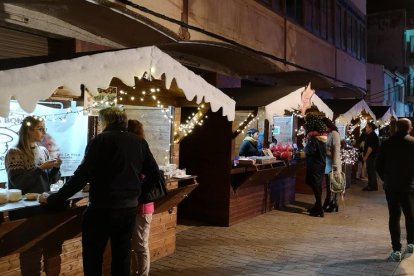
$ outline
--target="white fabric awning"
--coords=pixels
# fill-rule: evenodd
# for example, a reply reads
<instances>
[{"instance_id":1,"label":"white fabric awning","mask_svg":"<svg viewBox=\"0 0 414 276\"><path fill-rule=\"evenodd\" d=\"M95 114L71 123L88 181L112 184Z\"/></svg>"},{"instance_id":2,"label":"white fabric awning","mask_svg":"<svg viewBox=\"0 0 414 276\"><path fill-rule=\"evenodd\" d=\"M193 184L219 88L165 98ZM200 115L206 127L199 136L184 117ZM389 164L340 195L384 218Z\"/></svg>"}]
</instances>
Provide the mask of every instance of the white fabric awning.
<instances>
[{"instance_id":1,"label":"white fabric awning","mask_svg":"<svg viewBox=\"0 0 414 276\"><path fill-rule=\"evenodd\" d=\"M208 102L213 112L218 111L221 107L223 114L231 122L235 117L235 101L169 56L156 47L147 47L107 52L71 59L41 64L22 68L0 71L0 82L2 90L0 94L0 117L7 117L9 113L9 101L13 97L17 100L22 108L29 113L33 111L37 102L49 98L58 87L63 86L68 90L73 91L73 96L81 96L80 85L84 84L90 92L97 93L97 88L107 88L113 77L121 79L126 85L134 86L134 76L141 76L146 72L158 79L165 73L167 90L171 85L171 81L175 79L179 88L183 90L187 100L192 101L195 97L197 103Z\"/></svg>"},{"instance_id":2,"label":"white fabric awning","mask_svg":"<svg viewBox=\"0 0 414 276\"><path fill-rule=\"evenodd\" d=\"M301 104L302 98L302 93L306 87L302 87L298 89L279 99L265 106L266 117L269 121L273 121L273 115L282 116L285 114L285 110L297 110ZM333 119L333 111L314 93L311 99L311 104L315 105L318 109L326 115L329 119Z\"/></svg>"},{"instance_id":3,"label":"white fabric awning","mask_svg":"<svg viewBox=\"0 0 414 276\"><path fill-rule=\"evenodd\" d=\"M381 125L382 125L386 124L390 122L392 117L395 117L393 118L398 119L398 117L394 111L395 110L391 107L389 107L389 108L382 117L378 119L378 123Z\"/></svg>"},{"instance_id":4,"label":"white fabric awning","mask_svg":"<svg viewBox=\"0 0 414 276\"><path fill-rule=\"evenodd\" d=\"M375 122L376 121L376 117L372 110L369 107L365 100L361 100L351 108L351 109L344 113L338 116L336 120L337 123L345 125L350 123L352 119L356 118L357 117L361 114L361 112L365 110L372 118Z\"/></svg>"}]
</instances>

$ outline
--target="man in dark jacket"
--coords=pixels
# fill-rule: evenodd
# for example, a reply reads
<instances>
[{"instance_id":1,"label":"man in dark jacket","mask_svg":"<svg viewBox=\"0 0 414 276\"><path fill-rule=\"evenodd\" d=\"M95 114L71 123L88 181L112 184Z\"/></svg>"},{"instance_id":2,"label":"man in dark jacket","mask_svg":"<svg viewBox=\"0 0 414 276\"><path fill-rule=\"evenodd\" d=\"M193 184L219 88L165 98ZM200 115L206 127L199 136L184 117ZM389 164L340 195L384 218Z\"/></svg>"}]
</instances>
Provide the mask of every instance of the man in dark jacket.
<instances>
[{"instance_id":1,"label":"man in dark jacket","mask_svg":"<svg viewBox=\"0 0 414 276\"><path fill-rule=\"evenodd\" d=\"M397 125L397 132L387 140L383 142L379 150L376 162L376 169L380 177L384 182L384 188L388 205L389 215L389 228L393 251L389 257L395 261L400 261L402 258L400 238L400 227L401 207L404 214L407 234L407 246L406 251L413 254L414 232L414 141L414 137L408 135L412 128L410 119L403 118L398 120Z\"/></svg>"},{"instance_id":2,"label":"man in dark jacket","mask_svg":"<svg viewBox=\"0 0 414 276\"><path fill-rule=\"evenodd\" d=\"M362 191L378 191L377 176L375 166L375 161L379 145L379 138L375 132L376 126L374 122L369 122L366 126L366 136L365 140L364 149L363 159L365 163L368 177L368 182L367 186Z\"/></svg>"},{"instance_id":3,"label":"man in dark jacket","mask_svg":"<svg viewBox=\"0 0 414 276\"><path fill-rule=\"evenodd\" d=\"M146 141L127 131L127 118L124 112L117 108L108 108L99 111L99 123L103 132L99 134L89 142L86 148L84 158L72 177L56 194L40 196L39 201L53 206L63 202L80 190L88 183L90 184L89 203L84 215L82 228L83 263L85 275L102 275L102 256L109 238L111 242L112 262L111 275L130 275L130 257L132 232L135 225L136 210L141 189L140 174L144 174L149 181L155 180L159 175L159 169Z\"/></svg>"}]
</instances>

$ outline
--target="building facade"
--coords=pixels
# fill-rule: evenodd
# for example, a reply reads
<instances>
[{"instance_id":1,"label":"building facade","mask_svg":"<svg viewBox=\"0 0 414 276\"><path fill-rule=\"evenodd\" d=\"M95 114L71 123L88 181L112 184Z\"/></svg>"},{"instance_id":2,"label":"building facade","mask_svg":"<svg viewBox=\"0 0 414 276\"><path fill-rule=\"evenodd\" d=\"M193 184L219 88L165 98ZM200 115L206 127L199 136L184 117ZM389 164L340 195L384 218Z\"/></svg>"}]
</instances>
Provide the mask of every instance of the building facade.
<instances>
[{"instance_id":1,"label":"building facade","mask_svg":"<svg viewBox=\"0 0 414 276\"><path fill-rule=\"evenodd\" d=\"M184 42L195 44L199 42L207 42L220 47L202 46L190 56L185 56L191 46L181 46L170 51L173 56L189 66L198 67L218 74L215 79L218 86L223 75L244 79L268 79L270 74L272 83L287 83L301 84L312 80L316 85L319 79L324 79L323 84L315 86L322 89L337 85L354 87L366 90L366 18L365 1L357 0L257 0L233 0L229 1L207 0L167 0L103 1L78 1L59 2L44 4L40 1L21 2L5 1L0 5L3 15L0 19L2 35L0 49L0 58L10 58L33 55L50 55L63 56L67 53L101 49L173 44ZM230 56L226 54L218 55L217 60L211 60L208 50L222 47L221 43L243 49L248 53L273 64L272 70L254 70L240 73L240 67L248 67L250 64L237 64L238 55L234 51L230 51ZM292 71L308 72L305 76L284 73ZM224 59L234 56L234 61L224 65ZM203 50L208 52L202 55ZM99 12L100 16L94 17Z\"/></svg>"},{"instance_id":2,"label":"building facade","mask_svg":"<svg viewBox=\"0 0 414 276\"><path fill-rule=\"evenodd\" d=\"M402 0L398 0L391 3L388 2L368 1L368 7L367 24L368 32L367 41L368 49L376 49L368 52L367 59L371 63L384 65L383 73L374 76L375 66L368 66L367 70L374 70L367 73L368 77L366 82L375 82L375 79L383 78L384 87L368 90L367 99L374 100L370 103L374 105L381 101L387 105L394 106L397 116L403 116L412 117L414 109L413 86L414 81L413 79L414 65L412 41L414 41L413 16L412 5Z\"/></svg>"}]
</instances>

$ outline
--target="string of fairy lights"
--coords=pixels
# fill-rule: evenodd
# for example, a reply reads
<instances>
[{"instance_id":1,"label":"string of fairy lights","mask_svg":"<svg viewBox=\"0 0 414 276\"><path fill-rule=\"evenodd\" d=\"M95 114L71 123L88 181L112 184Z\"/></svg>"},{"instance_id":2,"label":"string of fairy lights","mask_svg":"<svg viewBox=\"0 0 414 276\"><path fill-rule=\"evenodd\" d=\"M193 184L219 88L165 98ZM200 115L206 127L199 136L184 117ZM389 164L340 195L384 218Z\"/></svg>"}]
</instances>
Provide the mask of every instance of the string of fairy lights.
<instances>
[{"instance_id":1,"label":"string of fairy lights","mask_svg":"<svg viewBox=\"0 0 414 276\"><path fill-rule=\"evenodd\" d=\"M355 164L358 160L359 154L359 150L352 145L352 143L355 139L354 132L357 128L362 129L366 126L368 122L373 122L373 120L370 120L366 117L360 114L354 119L357 119L354 124L348 124L345 131L345 147L341 149L341 159L342 163L351 165ZM302 124L299 129L295 129L296 136L305 135L305 130ZM390 124L390 120L381 123L380 125L380 121L375 121L376 125L380 128L386 127ZM296 116L303 119L303 115L296 111L293 111L291 115Z\"/></svg>"},{"instance_id":2,"label":"string of fairy lights","mask_svg":"<svg viewBox=\"0 0 414 276\"><path fill-rule=\"evenodd\" d=\"M121 102L128 97L131 102L137 101L139 103L145 103L158 107L163 114L163 118L167 120L172 126L174 117L171 113L171 109L159 99L159 95L161 89L154 87L141 91L141 96L129 95L127 91L119 90L119 96L117 92L117 87L110 86L105 89L98 88L98 94L94 96L90 95L93 101L90 105L78 110L74 110L71 108L61 109L65 111L60 113L36 115L46 121L50 121L54 122L58 121L65 122L68 115L73 114L97 115L97 111L104 108L115 106L123 107ZM181 139L192 133L195 128L203 125L208 116L205 114L209 107L209 104L202 103L197 106L197 112L192 114L187 118L185 123L179 124L174 123L174 143L179 143ZM21 117L21 120L16 120L15 125L19 125L26 115L28 114L15 112L10 112L9 114L15 117ZM143 78L149 81L153 80L145 74ZM86 88L86 93L89 93Z\"/></svg>"},{"instance_id":3,"label":"string of fairy lights","mask_svg":"<svg viewBox=\"0 0 414 276\"><path fill-rule=\"evenodd\" d=\"M185 137L192 133L195 128L204 124L204 119L206 119L209 117L206 115L204 115L206 110L206 104L202 104L197 107L197 113L192 113L186 120L184 124L174 124L175 128L174 135L174 143L179 143L179 137Z\"/></svg>"},{"instance_id":4,"label":"string of fairy lights","mask_svg":"<svg viewBox=\"0 0 414 276\"><path fill-rule=\"evenodd\" d=\"M56 122L62 122L62 123L66 122L67 118L70 114L80 114L86 112L87 112L93 108L94 107L89 107L88 108L84 108L77 110L73 110L72 108L68 108L63 109L61 110L65 110L60 113L49 114L35 115L33 116L41 118L43 121ZM6 118L5 121L7 123L11 123L10 126L20 125L22 120L29 114L25 113L17 112L12 111L10 112L9 113L9 117L14 117L12 118Z\"/></svg>"},{"instance_id":5,"label":"string of fairy lights","mask_svg":"<svg viewBox=\"0 0 414 276\"><path fill-rule=\"evenodd\" d=\"M254 113L249 113L245 119L241 122L240 122L238 127L235 132L236 134L243 133L244 135L246 128L250 128L252 124L256 121L260 120L260 116Z\"/></svg>"}]
</instances>

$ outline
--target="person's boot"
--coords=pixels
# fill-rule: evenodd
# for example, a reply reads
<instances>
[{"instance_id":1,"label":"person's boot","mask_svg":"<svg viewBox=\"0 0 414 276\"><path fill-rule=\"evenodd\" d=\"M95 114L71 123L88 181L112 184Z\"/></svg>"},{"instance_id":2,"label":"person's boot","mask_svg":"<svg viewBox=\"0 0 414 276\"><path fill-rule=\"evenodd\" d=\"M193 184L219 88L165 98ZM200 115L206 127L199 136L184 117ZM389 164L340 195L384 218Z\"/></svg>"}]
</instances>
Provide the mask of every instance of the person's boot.
<instances>
[{"instance_id":1,"label":"person's boot","mask_svg":"<svg viewBox=\"0 0 414 276\"><path fill-rule=\"evenodd\" d=\"M308 213L310 214L308 215L316 217L321 216L319 217L324 217L324 211L322 207L318 207L320 208L316 208Z\"/></svg>"},{"instance_id":2,"label":"person's boot","mask_svg":"<svg viewBox=\"0 0 414 276\"><path fill-rule=\"evenodd\" d=\"M322 207L325 211L331 203L330 197L329 199L327 196L327 199L326 197L323 205Z\"/></svg>"},{"instance_id":3,"label":"person's boot","mask_svg":"<svg viewBox=\"0 0 414 276\"><path fill-rule=\"evenodd\" d=\"M336 200L332 200L327 207L328 208L323 209L326 210L324 211L329 213L332 212L338 212L338 210L339 208L337 203Z\"/></svg>"},{"instance_id":4,"label":"person's boot","mask_svg":"<svg viewBox=\"0 0 414 276\"><path fill-rule=\"evenodd\" d=\"M313 189L316 201L315 206L315 208L311 211L309 213L310 216L318 216L323 217L324 215L324 211L322 207L321 201L322 193L322 187L320 186L314 186Z\"/></svg>"}]
</instances>

